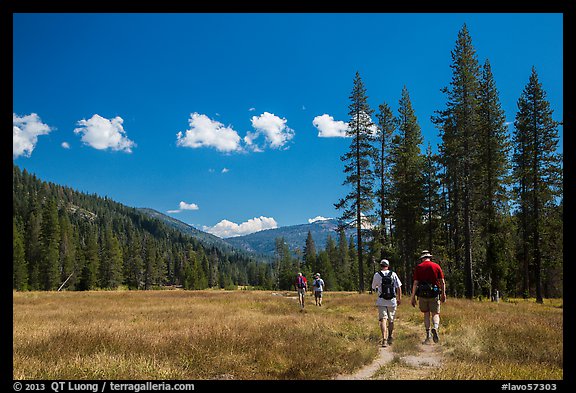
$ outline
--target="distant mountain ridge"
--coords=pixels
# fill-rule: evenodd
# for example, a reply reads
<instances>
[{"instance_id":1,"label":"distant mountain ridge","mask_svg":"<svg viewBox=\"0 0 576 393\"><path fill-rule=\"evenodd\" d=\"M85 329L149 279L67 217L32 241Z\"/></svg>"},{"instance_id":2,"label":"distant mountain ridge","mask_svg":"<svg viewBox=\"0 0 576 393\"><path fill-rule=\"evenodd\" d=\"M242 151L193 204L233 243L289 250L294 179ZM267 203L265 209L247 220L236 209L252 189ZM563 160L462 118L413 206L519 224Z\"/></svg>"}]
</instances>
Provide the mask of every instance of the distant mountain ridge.
<instances>
[{"instance_id":1,"label":"distant mountain ridge","mask_svg":"<svg viewBox=\"0 0 576 393\"><path fill-rule=\"evenodd\" d=\"M303 251L308 233L310 232L315 244L317 251L325 248L326 242L329 235L336 242L338 235L337 231L338 221L335 219L328 219L305 224L296 225L264 230L243 236L233 237L225 239L226 242L234 246L248 251L266 255L273 256L275 251L275 242L277 238L282 237L288 245L291 251ZM347 238L354 234L355 229L349 229L345 231Z\"/></svg>"},{"instance_id":2,"label":"distant mountain ridge","mask_svg":"<svg viewBox=\"0 0 576 393\"><path fill-rule=\"evenodd\" d=\"M231 248L231 246L222 239L216 236L200 230L188 224L150 208L138 208L136 209L152 217L163 221L170 226L197 239L205 244L214 245L225 248Z\"/></svg>"},{"instance_id":3,"label":"distant mountain ridge","mask_svg":"<svg viewBox=\"0 0 576 393\"><path fill-rule=\"evenodd\" d=\"M198 240L202 245L209 247L213 246L228 253L243 253L255 259L269 261L268 257L261 255L255 255L259 253L230 243L227 240L206 232L200 230L188 224L150 208L137 208L137 210L151 217L159 220L171 227Z\"/></svg>"},{"instance_id":4,"label":"distant mountain ridge","mask_svg":"<svg viewBox=\"0 0 576 393\"><path fill-rule=\"evenodd\" d=\"M200 230L188 224L150 208L138 208L137 210L161 221L187 235L194 237L204 245L217 247L228 252L244 252L252 257L262 260L269 260L274 256L276 239L282 237L288 244L290 251L303 250L309 230L318 250L324 248L329 235L336 241L338 236L337 229L338 221L335 219L321 220L306 224L301 224L264 230L246 235L222 239L222 238ZM346 233L347 238L355 235L355 229L348 229Z\"/></svg>"}]
</instances>

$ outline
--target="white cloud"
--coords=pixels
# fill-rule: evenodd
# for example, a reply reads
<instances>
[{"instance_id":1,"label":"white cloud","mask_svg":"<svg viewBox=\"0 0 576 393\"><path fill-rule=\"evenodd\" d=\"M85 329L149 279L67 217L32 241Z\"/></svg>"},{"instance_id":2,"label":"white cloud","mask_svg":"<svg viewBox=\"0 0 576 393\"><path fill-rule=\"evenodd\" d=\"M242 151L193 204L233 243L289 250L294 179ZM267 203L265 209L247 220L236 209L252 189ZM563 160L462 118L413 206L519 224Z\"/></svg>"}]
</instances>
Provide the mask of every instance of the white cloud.
<instances>
[{"instance_id":1,"label":"white cloud","mask_svg":"<svg viewBox=\"0 0 576 393\"><path fill-rule=\"evenodd\" d=\"M247 110L249 111L254 111L257 109L253 107L252 107Z\"/></svg>"},{"instance_id":2,"label":"white cloud","mask_svg":"<svg viewBox=\"0 0 576 393\"><path fill-rule=\"evenodd\" d=\"M347 137L346 132L348 128L348 123L341 121L335 121L333 117L327 114L323 114L323 115L315 117L312 122L314 126L318 129L318 137Z\"/></svg>"},{"instance_id":3,"label":"white cloud","mask_svg":"<svg viewBox=\"0 0 576 393\"><path fill-rule=\"evenodd\" d=\"M312 223L317 221L321 221L330 220L330 218L326 218L322 216L317 216L317 217L309 219L308 220L309 223Z\"/></svg>"},{"instance_id":4,"label":"white cloud","mask_svg":"<svg viewBox=\"0 0 576 393\"><path fill-rule=\"evenodd\" d=\"M245 235L267 229L273 229L278 227L277 223L274 218L261 216L260 217L256 217L240 224L235 223L224 219L212 227L203 226L203 230L222 238L227 238Z\"/></svg>"},{"instance_id":5,"label":"white cloud","mask_svg":"<svg viewBox=\"0 0 576 393\"><path fill-rule=\"evenodd\" d=\"M184 210L199 210L199 206L197 204L193 203L190 204L183 201L182 200L179 204L179 209L175 210L168 210L167 213L173 214L180 213Z\"/></svg>"},{"instance_id":6,"label":"white cloud","mask_svg":"<svg viewBox=\"0 0 576 393\"><path fill-rule=\"evenodd\" d=\"M183 210L199 210L199 208L197 204L193 203L189 204L183 201L181 201L179 205L180 209Z\"/></svg>"},{"instance_id":7,"label":"white cloud","mask_svg":"<svg viewBox=\"0 0 576 393\"><path fill-rule=\"evenodd\" d=\"M61 143L61 147L65 149L70 149L70 146L68 142L65 141Z\"/></svg>"},{"instance_id":8,"label":"white cloud","mask_svg":"<svg viewBox=\"0 0 576 393\"><path fill-rule=\"evenodd\" d=\"M38 141L38 136L49 134L53 129L42 122L39 116L35 113L21 117L13 113L13 157L16 158L22 155L26 157L30 157Z\"/></svg>"},{"instance_id":9,"label":"white cloud","mask_svg":"<svg viewBox=\"0 0 576 393\"><path fill-rule=\"evenodd\" d=\"M221 123L211 119L207 115L196 113L190 114L189 124L191 128L185 131L185 135L181 132L177 132L177 145L180 146L193 148L206 147L212 147L222 152L241 151L240 142L240 137L236 131L230 127L226 127Z\"/></svg>"},{"instance_id":10,"label":"white cloud","mask_svg":"<svg viewBox=\"0 0 576 393\"><path fill-rule=\"evenodd\" d=\"M262 135L264 136L267 145L274 149L278 149L286 145L294 136L294 131L286 125L287 121L285 118L281 118L269 112L265 112L259 116L253 116L251 120L253 128L257 131L254 133L248 132L244 140L248 145L252 145L255 139Z\"/></svg>"},{"instance_id":11,"label":"white cloud","mask_svg":"<svg viewBox=\"0 0 576 393\"><path fill-rule=\"evenodd\" d=\"M229 169L227 168L223 168L221 172L222 173L228 173L229 171Z\"/></svg>"},{"instance_id":12,"label":"white cloud","mask_svg":"<svg viewBox=\"0 0 576 393\"><path fill-rule=\"evenodd\" d=\"M246 144L248 148L254 152L263 152L264 150L258 146L253 143L253 140L257 138L259 134L257 132L255 133L248 131L246 136L243 139L244 143Z\"/></svg>"},{"instance_id":13,"label":"white cloud","mask_svg":"<svg viewBox=\"0 0 576 393\"><path fill-rule=\"evenodd\" d=\"M123 119L118 116L112 119L107 119L95 113L89 120L81 120L77 122L81 127L74 129L74 133L82 135L81 139L83 143L99 150L111 149L117 151L123 151L127 153L132 153L132 148L136 146L134 142L127 138L126 133L123 127Z\"/></svg>"}]
</instances>

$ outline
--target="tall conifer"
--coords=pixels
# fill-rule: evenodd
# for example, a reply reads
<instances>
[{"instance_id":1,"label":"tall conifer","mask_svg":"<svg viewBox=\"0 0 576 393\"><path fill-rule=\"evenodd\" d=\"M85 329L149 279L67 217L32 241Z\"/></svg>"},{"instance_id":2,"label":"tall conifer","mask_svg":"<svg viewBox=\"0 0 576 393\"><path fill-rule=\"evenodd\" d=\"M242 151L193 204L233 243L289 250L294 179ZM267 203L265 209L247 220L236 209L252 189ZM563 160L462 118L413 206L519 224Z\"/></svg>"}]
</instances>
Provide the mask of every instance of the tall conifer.
<instances>
[{"instance_id":1,"label":"tall conifer","mask_svg":"<svg viewBox=\"0 0 576 393\"><path fill-rule=\"evenodd\" d=\"M558 203L557 199L560 195L562 178L560 157L557 152L558 142L558 127L560 123L552 118L553 112L547 99L535 69L533 67L531 75L518 101L518 110L515 121L514 146L514 163L513 174L517 185L515 189L521 217L521 230L523 234L523 248L525 295L530 291L527 283L528 269L532 262L534 269L534 277L537 303L543 301L541 276L542 270L543 229L545 225L547 212Z\"/></svg>"},{"instance_id":2,"label":"tall conifer","mask_svg":"<svg viewBox=\"0 0 576 393\"><path fill-rule=\"evenodd\" d=\"M348 151L340 159L346 162L344 170L346 178L343 184L353 188L345 197L335 204L336 209L343 211L340 219L342 223L341 228L351 226L356 227L359 292L364 292L364 268L366 264L363 255L363 228L367 227L368 222L373 206L373 194L374 174L371 165L375 152L372 142L375 127L371 120L372 110L367 101L366 89L358 71L354 79L353 89L350 96L349 113L350 119L346 133L352 140Z\"/></svg>"},{"instance_id":3,"label":"tall conifer","mask_svg":"<svg viewBox=\"0 0 576 393\"><path fill-rule=\"evenodd\" d=\"M463 260L465 293L467 298L473 298L474 291L472 249L473 233L473 209L474 181L478 147L477 144L480 137L478 115L478 107L480 68L475 50L472 44L472 40L466 25L459 32L455 47L452 53L452 80L449 87L441 90L447 95L447 102L446 109L438 112L438 116L432 119L441 130L443 163L446 167L447 174L450 179L451 197L452 220L454 237L454 250L456 259L460 258L459 251L462 248L464 252ZM461 248L460 244L461 238L464 242Z\"/></svg>"},{"instance_id":4,"label":"tall conifer","mask_svg":"<svg viewBox=\"0 0 576 393\"><path fill-rule=\"evenodd\" d=\"M420 150L420 146L423 141L421 130L414 111L407 88L404 86L399 103L398 117L399 131L392 141L392 156L393 166L391 171L394 191L394 217L397 247L401 262L403 281L409 282L410 275L419 247L419 234L422 221L424 200L423 171L424 167L423 157Z\"/></svg>"}]
</instances>

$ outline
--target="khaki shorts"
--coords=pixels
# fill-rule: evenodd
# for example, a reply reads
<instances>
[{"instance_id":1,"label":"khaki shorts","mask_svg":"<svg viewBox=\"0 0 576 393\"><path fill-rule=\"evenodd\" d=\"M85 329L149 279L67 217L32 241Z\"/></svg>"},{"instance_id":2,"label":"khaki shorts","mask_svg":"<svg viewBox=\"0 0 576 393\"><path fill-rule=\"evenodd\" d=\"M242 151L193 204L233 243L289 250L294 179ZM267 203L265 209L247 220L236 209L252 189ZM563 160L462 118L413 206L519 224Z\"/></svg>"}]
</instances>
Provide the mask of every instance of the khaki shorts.
<instances>
[{"instance_id":1,"label":"khaki shorts","mask_svg":"<svg viewBox=\"0 0 576 393\"><path fill-rule=\"evenodd\" d=\"M396 311L396 307L388 306L377 306L378 308L379 316L379 320L385 320L389 319L391 321L389 322L394 322L395 313Z\"/></svg>"},{"instance_id":2,"label":"khaki shorts","mask_svg":"<svg viewBox=\"0 0 576 393\"><path fill-rule=\"evenodd\" d=\"M439 314L440 312L440 301L437 297L431 298L426 298L420 297L418 298L419 306L420 310L423 312L430 312L434 314Z\"/></svg>"},{"instance_id":3,"label":"khaki shorts","mask_svg":"<svg viewBox=\"0 0 576 393\"><path fill-rule=\"evenodd\" d=\"M306 294L306 289L304 288L297 288L297 291L299 295L305 296Z\"/></svg>"}]
</instances>

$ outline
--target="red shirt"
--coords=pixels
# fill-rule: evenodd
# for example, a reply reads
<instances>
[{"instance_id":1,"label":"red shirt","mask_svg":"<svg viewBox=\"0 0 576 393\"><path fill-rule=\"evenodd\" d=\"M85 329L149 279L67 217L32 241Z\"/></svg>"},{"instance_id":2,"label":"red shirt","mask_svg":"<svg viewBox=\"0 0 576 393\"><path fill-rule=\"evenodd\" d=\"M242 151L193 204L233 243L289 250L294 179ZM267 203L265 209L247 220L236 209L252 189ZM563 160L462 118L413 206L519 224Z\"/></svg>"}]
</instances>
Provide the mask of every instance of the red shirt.
<instances>
[{"instance_id":1,"label":"red shirt","mask_svg":"<svg viewBox=\"0 0 576 393\"><path fill-rule=\"evenodd\" d=\"M306 287L307 285L307 281L306 277L302 276L301 276L296 279L296 283L295 284L297 288L301 286L300 285L301 283L303 287Z\"/></svg>"},{"instance_id":2,"label":"red shirt","mask_svg":"<svg viewBox=\"0 0 576 393\"><path fill-rule=\"evenodd\" d=\"M416 266L414 270L413 279L422 282L427 282L433 284L440 285L439 279L444 279L444 275L442 270L440 266L436 263L430 260L426 260Z\"/></svg>"}]
</instances>

